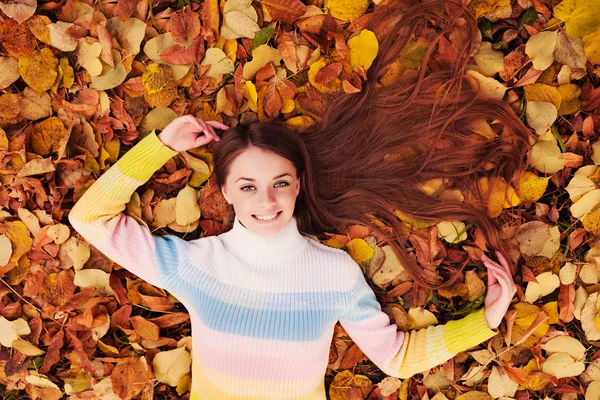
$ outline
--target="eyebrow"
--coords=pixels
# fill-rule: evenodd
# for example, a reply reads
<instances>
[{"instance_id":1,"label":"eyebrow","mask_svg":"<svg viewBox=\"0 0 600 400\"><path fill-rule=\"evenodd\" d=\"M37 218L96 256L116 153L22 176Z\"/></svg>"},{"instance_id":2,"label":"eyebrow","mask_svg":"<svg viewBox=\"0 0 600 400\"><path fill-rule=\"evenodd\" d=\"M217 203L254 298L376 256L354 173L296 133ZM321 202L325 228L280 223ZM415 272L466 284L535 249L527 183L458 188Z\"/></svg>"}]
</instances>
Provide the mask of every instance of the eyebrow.
<instances>
[{"instance_id":1,"label":"eyebrow","mask_svg":"<svg viewBox=\"0 0 600 400\"><path fill-rule=\"evenodd\" d=\"M250 178L242 177L235 181L238 182L240 180L245 180L254 182L257 180ZM284 173L280 175L274 177L273 180L283 177L287 175L292 176L288 173Z\"/></svg>"}]
</instances>

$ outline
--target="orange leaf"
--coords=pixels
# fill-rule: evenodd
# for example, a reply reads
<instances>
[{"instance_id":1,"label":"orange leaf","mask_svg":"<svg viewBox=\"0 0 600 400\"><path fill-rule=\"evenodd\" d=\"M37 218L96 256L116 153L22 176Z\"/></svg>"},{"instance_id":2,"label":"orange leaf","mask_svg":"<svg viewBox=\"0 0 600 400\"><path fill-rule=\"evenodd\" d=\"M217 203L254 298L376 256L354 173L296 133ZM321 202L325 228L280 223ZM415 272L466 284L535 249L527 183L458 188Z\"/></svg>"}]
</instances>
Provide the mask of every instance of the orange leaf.
<instances>
[{"instance_id":1,"label":"orange leaf","mask_svg":"<svg viewBox=\"0 0 600 400\"><path fill-rule=\"evenodd\" d=\"M331 81L339 75L341 71L343 66L341 62L335 62L330 64L319 70L315 77L315 82L319 84L325 84Z\"/></svg>"},{"instance_id":2,"label":"orange leaf","mask_svg":"<svg viewBox=\"0 0 600 400\"><path fill-rule=\"evenodd\" d=\"M156 341L160 336L160 328L155 324L151 322L140 316L133 316L129 318L135 330L142 338L152 341Z\"/></svg>"},{"instance_id":3,"label":"orange leaf","mask_svg":"<svg viewBox=\"0 0 600 400\"><path fill-rule=\"evenodd\" d=\"M170 30L172 38L177 42L184 43L195 39L199 36L201 28L199 15L191 10L188 6L174 13L170 19Z\"/></svg>"},{"instance_id":4,"label":"orange leaf","mask_svg":"<svg viewBox=\"0 0 600 400\"><path fill-rule=\"evenodd\" d=\"M291 24L293 23L306 12L306 6L298 0L262 0L262 4L267 8L268 12L273 19L282 21Z\"/></svg>"}]
</instances>

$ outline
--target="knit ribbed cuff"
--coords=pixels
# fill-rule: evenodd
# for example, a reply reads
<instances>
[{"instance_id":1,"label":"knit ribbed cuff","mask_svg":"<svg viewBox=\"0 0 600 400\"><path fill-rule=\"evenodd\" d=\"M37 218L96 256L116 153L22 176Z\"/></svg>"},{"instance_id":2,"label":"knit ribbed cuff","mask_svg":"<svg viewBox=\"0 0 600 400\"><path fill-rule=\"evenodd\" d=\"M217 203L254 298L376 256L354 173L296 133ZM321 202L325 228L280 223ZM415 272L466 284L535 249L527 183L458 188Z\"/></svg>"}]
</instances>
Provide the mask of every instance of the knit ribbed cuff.
<instances>
[{"instance_id":1,"label":"knit ribbed cuff","mask_svg":"<svg viewBox=\"0 0 600 400\"><path fill-rule=\"evenodd\" d=\"M496 335L499 330L493 330L489 328L485 315L485 307L473 312L460 320L450 321L445 325L444 336L445 345L449 352L453 354L457 354L481 343Z\"/></svg>"},{"instance_id":2,"label":"knit ribbed cuff","mask_svg":"<svg viewBox=\"0 0 600 400\"><path fill-rule=\"evenodd\" d=\"M122 174L142 182L147 182L157 170L161 168L167 161L179 152L173 150L162 142L157 136L154 130L140 141L120 158L115 165L118 167Z\"/></svg>"}]
</instances>

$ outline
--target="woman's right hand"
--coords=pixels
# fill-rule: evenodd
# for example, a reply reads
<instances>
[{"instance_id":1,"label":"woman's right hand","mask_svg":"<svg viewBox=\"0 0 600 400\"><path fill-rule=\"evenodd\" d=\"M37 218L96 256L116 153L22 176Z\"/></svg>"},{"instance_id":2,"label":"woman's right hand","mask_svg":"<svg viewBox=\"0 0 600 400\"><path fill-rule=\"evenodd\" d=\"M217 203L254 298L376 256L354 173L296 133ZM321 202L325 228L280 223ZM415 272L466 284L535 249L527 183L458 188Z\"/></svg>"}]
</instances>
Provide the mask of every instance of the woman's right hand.
<instances>
[{"instance_id":1,"label":"woman's right hand","mask_svg":"<svg viewBox=\"0 0 600 400\"><path fill-rule=\"evenodd\" d=\"M189 114L176 118L170 122L158 136L159 139L172 150L180 152L189 150L210 143L212 140L219 141L220 139L213 128L223 129L221 130L229 129L229 126L216 121L204 121Z\"/></svg>"}]
</instances>

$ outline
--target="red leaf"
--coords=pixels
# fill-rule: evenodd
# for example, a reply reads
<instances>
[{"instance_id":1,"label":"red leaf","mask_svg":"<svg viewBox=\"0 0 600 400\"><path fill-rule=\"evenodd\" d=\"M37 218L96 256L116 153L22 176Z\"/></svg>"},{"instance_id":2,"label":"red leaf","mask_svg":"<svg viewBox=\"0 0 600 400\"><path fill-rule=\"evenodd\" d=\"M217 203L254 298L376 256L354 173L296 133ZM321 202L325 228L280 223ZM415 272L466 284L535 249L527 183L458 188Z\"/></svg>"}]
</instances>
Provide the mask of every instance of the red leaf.
<instances>
[{"instance_id":1,"label":"red leaf","mask_svg":"<svg viewBox=\"0 0 600 400\"><path fill-rule=\"evenodd\" d=\"M292 24L301 16L306 12L306 6L298 0L262 0L262 3L267 9L272 18L281 21Z\"/></svg>"},{"instance_id":2,"label":"red leaf","mask_svg":"<svg viewBox=\"0 0 600 400\"><path fill-rule=\"evenodd\" d=\"M315 78L316 83L321 84L325 84L333 80L339 75L341 71L343 66L341 62L335 62L326 66L320 70L317 74Z\"/></svg>"},{"instance_id":3,"label":"red leaf","mask_svg":"<svg viewBox=\"0 0 600 400\"><path fill-rule=\"evenodd\" d=\"M64 331L60 330L57 334L53 336L52 340L49 344L47 352L44 358L44 361L39 371L40 373L45 374L49 372L50 368L60 360L60 349L62 348L64 339Z\"/></svg>"}]
</instances>

